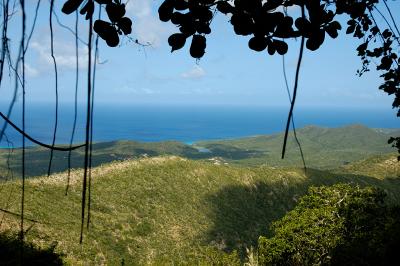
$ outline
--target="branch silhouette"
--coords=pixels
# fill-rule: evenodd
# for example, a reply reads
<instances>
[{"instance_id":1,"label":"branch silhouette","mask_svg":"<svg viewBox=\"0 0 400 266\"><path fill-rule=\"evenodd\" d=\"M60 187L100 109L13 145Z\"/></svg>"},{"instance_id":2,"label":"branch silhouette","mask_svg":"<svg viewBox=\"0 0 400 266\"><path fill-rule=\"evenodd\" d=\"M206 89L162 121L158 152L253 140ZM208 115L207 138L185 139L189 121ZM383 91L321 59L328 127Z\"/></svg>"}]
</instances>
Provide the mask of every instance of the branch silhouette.
<instances>
[{"instance_id":1,"label":"branch silhouette","mask_svg":"<svg viewBox=\"0 0 400 266\"><path fill-rule=\"evenodd\" d=\"M63 151L67 151L74 150L87 146L85 144L69 147L64 147L52 146L41 142L33 138L17 126L1 112L0 111L0 115L5 121L5 122L11 126L22 135L28 139L32 142L38 145L51 150Z\"/></svg>"}]
</instances>

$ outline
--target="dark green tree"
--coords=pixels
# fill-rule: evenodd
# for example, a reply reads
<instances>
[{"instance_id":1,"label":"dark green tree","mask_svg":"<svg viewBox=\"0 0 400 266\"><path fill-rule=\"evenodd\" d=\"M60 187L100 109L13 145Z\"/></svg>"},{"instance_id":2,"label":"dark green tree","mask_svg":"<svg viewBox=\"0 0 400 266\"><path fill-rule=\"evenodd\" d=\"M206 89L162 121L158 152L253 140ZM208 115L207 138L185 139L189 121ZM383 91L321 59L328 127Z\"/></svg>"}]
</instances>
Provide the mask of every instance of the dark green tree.
<instances>
[{"instance_id":1,"label":"dark green tree","mask_svg":"<svg viewBox=\"0 0 400 266\"><path fill-rule=\"evenodd\" d=\"M396 207L391 207L385 204L385 193L381 190L370 187L363 188L351 186L347 184L340 184L329 187L312 187L307 195L301 198L298 205L281 219L273 223L272 228L274 236L270 238L260 237L259 242L259 261L261 265L397 265L399 257L397 249L400 245L400 209Z\"/></svg>"}]
</instances>

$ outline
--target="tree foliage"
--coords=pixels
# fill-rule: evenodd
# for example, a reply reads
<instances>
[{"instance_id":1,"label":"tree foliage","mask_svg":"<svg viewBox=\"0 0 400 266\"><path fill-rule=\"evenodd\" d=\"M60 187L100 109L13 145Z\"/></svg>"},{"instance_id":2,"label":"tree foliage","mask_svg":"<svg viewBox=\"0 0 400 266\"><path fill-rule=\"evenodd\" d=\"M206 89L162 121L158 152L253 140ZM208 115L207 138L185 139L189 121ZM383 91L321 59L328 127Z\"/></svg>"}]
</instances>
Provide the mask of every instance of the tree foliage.
<instances>
[{"instance_id":1,"label":"tree foliage","mask_svg":"<svg viewBox=\"0 0 400 266\"><path fill-rule=\"evenodd\" d=\"M86 20L92 17L95 9L95 2L99 5L105 5L106 12L109 19L109 21L105 21L98 18L94 23L93 30L104 40L105 40L108 46L113 47L117 46L119 43L119 35L129 35L132 31L132 20L125 16L126 10L125 4L120 1L122 0L89 0L84 3L83 4L84 0L69 0L64 3L62 10L65 14L70 14L79 9L82 4L82 8L79 11L81 15L85 15Z\"/></svg>"},{"instance_id":2,"label":"tree foliage","mask_svg":"<svg viewBox=\"0 0 400 266\"><path fill-rule=\"evenodd\" d=\"M397 256L397 248L400 244L400 209L396 207L389 207L384 201L386 194L381 190L370 187L363 188L351 186L347 184L340 184L330 187L311 187L307 196L302 197L297 207L272 225L274 236L270 238L260 237L259 242L259 261L261 265L387 265L391 265Z\"/></svg>"}]
</instances>

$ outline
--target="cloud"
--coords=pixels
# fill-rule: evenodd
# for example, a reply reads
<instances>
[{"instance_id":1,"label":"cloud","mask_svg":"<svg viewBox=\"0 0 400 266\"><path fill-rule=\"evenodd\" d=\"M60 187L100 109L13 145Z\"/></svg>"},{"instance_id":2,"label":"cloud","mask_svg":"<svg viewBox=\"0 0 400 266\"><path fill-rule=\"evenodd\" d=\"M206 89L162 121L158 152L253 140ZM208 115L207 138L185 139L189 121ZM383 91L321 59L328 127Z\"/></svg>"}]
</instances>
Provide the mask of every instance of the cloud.
<instances>
[{"instance_id":1,"label":"cloud","mask_svg":"<svg viewBox=\"0 0 400 266\"><path fill-rule=\"evenodd\" d=\"M127 85L126 85L122 87L118 89L117 89L119 93L131 94L140 95L151 95L158 94L161 92L159 91L147 88L142 87L140 88L133 88Z\"/></svg>"},{"instance_id":2,"label":"cloud","mask_svg":"<svg viewBox=\"0 0 400 266\"><path fill-rule=\"evenodd\" d=\"M133 36L141 43L150 43L154 47L159 47L162 43L166 43L167 37L174 31L171 23L164 23L159 20L157 11L159 2L151 0L130 0L127 4L126 8L128 16L132 18L133 22Z\"/></svg>"},{"instance_id":3,"label":"cloud","mask_svg":"<svg viewBox=\"0 0 400 266\"><path fill-rule=\"evenodd\" d=\"M41 75L43 71L40 70L38 66L38 65L33 66L29 63L27 62L26 61L24 65L25 67L25 74L26 76L31 78L35 78ZM21 75L22 71L22 67L23 68L22 64L19 64L19 72Z\"/></svg>"},{"instance_id":4,"label":"cloud","mask_svg":"<svg viewBox=\"0 0 400 266\"><path fill-rule=\"evenodd\" d=\"M197 65L196 64L193 68L188 71L181 74L181 77L187 79L198 79L203 78L206 74L205 70L201 67Z\"/></svg>"},{"instance_id":5,"label":"cloud","mask_svg":"<svg viewBox=\"0 0 400 266\"><path fill-rule=\"evenodd\" d=\"M58 69L75 69L76 65L75 46L72 42L63 42L59 40L54 40L54 46L55 50L54 53ZM46 68L53 65L53 60L51 56L50 39L48 38L45 38L31 42L30 46L38 55L38 62L41 66ZM88 60L87 56L88 54L86 46L85 48L78 48L79 56L79 63L81 68L86 68Z\"/></svg>"},{"instance_id":6,"label":"cloud","mask_svg":"<svg viewBox=\"0 0 400 266\"><path fill-rule=\"evenodd\" d=\"M36 68L32 66L28 63L25 63L25 74L29 77L37 77L41 74L40 73L39 69ZM22 71L22 65L20 65L21 70L19 71Z\"/></svg>"}]
</instances>

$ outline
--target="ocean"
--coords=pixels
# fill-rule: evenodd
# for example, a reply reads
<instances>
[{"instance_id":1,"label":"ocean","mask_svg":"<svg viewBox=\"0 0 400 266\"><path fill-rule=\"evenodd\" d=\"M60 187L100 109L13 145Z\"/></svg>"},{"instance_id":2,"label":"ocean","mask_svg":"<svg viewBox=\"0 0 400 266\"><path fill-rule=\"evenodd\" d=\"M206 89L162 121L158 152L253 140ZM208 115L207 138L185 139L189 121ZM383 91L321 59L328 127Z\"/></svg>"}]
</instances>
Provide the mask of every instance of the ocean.
<instances>
[{"instance_id":1,"label":"ocean","mask_svg":"<svg viewBox=\"0 0 400 266\"><path fill-rule=\"evenodd\" d=\"M285 127L289 106L283 107L206 106L190 106L122 105L96 104L94 115L94 142L121 140L132 140L146 142L152 142L174 140L190 144L199 140L226 139L282 132ZM331 107L305 108L297 107L294 114L296 127L300 128L309 125L316 125L326 127L338 127L353 124L361 124L374 128L399 128L400 120L395 116L395 111L389 108L385 109L335 108ZM51 143L54 125L54 104L36 104L27 106L26 119L26 132L34 138L46 143ZM61 144L68 144L71 136L74 113L73 105L62 104L60 108L56 143ZM77 129L74 140L76 144L84 141L85 131L85 120L86 114L84 108L80 107L78 111ZM9 126L6 133L9 140L18 148L21 144L21 136ZM20 108L16 107L12 117L13 121L20 126L21 115ZM0 146L7 147L7 142L3 140ZM4 112L6 108L2 106L0 110ZM26 145L32 145L28 141Z\"/></svg>"}]
</instances>

